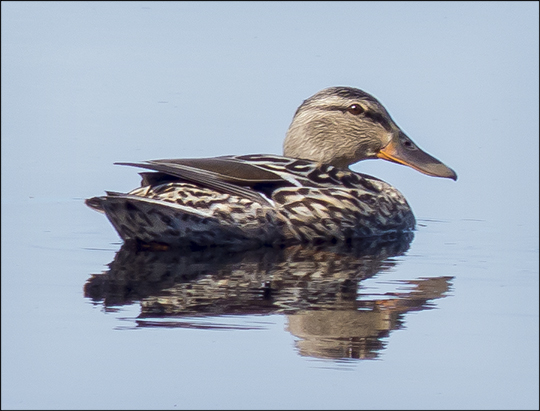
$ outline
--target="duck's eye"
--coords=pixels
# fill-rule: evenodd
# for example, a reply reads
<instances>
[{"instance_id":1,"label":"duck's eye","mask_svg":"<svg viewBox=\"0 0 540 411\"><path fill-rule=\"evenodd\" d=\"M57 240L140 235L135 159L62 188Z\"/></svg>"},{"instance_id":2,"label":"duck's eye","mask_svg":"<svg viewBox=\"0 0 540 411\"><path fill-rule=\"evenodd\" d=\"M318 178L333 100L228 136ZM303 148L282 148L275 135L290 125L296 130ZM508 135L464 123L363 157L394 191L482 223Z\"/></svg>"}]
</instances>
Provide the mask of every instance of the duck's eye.
<instances>
[{"instance_id":1,"label":"duck's eye","mask_svg":"<svg viewBox=\"0 0 540 411\"><path fill-rule=\"evenodd\" d=\"M353 104L348 107L347 111L354 115L358 115L364 112L364 108L361 105L357 104Z\"/></svg>"}]
</instances>

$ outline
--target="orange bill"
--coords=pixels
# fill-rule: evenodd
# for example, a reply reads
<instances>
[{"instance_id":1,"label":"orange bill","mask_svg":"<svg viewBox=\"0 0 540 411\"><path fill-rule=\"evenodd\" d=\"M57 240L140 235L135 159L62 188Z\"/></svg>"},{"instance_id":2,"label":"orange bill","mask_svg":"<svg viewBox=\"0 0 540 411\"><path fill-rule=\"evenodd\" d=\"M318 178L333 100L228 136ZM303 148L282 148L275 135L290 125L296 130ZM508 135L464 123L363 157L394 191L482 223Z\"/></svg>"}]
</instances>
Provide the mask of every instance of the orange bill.
<instances>
[{"instance_id":1,"label":"orange bill","mask_svg":"<svg viewBox=\"0 0 540 411\"><path fill-rule=\"evenodd\" d=\"M377 157L385 160L394 162L408 166L427 175L438 177L449 178L457 181L457 175L454 170L448 167L437 159L422 150L405 134L401 132L396 136L386 146L379 151Z\"/></svg>"}]
</instances>

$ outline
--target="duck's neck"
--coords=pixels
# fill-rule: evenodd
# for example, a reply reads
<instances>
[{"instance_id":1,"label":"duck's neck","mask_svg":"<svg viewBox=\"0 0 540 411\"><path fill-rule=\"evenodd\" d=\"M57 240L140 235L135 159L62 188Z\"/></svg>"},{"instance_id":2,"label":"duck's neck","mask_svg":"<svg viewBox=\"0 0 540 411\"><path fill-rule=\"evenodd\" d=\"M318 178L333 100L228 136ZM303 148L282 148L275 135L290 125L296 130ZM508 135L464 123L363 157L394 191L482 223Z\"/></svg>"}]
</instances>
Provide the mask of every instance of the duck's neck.
<instances>
[{"instance_id":1,"label":"duck's neck","mask_svg":"<svg viewBox=\"0 0 540 411\"><path fill-rule=\"evenodd\" d=\"M331 165L345 169L350 165L362 160L376 157L372 144L376 137L370 130L360 130L353 127L345 128L327 116L323 118L305 118L300 112L293 120L289 128L284 143L283 150L284 156L305 159Z\"/></svg>"}]
</instances>

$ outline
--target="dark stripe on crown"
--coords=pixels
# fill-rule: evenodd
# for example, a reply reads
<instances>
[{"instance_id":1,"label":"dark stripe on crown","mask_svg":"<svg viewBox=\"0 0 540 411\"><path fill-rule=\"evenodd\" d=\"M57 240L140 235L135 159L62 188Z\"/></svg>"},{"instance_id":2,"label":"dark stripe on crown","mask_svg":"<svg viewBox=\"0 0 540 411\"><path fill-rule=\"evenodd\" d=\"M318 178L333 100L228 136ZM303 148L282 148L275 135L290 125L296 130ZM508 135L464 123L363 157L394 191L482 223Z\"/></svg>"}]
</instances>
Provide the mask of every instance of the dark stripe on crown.
<instances>
[{"instance_id":1,"label":"dark stripe on crown","mask_svg":"<svg viewBox=\"0 0 540 411\"><path fill-rule=\"evenodd\" d=\"M306 100L303 103L298 109L295 115L304 108L314 105L313 102L323 100L330 96L338 96L345 99L350 100L350 104L347 104L347 107L341 105L331 105L318 107L321 109L330 111L337 110L344 112L348 111L346 108L356 100L368 101L373 103L377 106L381 105L375 97L359 89L347 87L332 87L323 90L317 93ZM389 119L384 115L377 111L367 109L362 115L369 119L373 122L380 125L387 131L391 131L392 129Z\"/></svg>"}]
</instances>

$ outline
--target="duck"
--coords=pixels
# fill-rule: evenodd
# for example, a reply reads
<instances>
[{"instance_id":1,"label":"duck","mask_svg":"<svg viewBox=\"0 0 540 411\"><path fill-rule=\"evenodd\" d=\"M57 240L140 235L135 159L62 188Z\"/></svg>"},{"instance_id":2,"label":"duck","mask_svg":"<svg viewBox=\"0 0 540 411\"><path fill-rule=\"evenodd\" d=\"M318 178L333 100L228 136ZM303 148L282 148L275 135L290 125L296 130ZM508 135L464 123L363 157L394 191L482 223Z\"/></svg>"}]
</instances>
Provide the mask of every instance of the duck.
<instances>
[{"instance_id":1,"label":"duck","mask_svg":"<svg viewBox=\"0 0 540 411\"><path fill-rule=\"evenodd\" d=\"M420 148L401 130L381 103L373 96L358 88L340 86L325 88L303 101L294 114L283 144L283 155L264 154L232 155L208 158L165 159L114 164L143 168L141 186L127 193L107 191L106 195L85 200L87 206L105 214L124 242L159 245L200 247L223 246L250 248L265 246L286 246L292 244L335 244L350 243L356 239L373 238L414 231L416 224L414 214L404 196L393 186L375 177L353 171L349 168L352 164L369 159L381 159L410 167L426 175L457 180L456 172Z\"/></svg>"}]
</instances>

